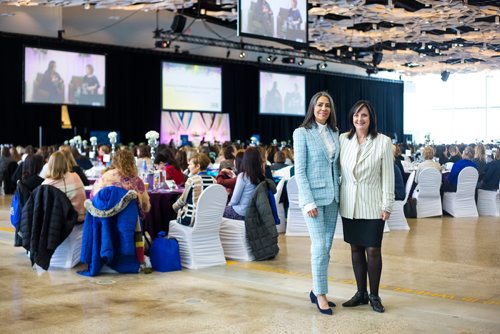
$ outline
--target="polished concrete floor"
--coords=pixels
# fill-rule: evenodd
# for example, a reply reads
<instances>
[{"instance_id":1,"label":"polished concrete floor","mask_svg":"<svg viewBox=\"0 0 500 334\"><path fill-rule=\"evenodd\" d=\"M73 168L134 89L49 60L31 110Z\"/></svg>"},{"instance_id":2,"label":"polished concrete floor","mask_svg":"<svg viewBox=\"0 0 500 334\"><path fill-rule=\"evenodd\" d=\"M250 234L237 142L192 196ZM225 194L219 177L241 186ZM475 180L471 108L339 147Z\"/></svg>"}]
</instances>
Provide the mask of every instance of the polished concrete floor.
<instances>
[{"instance_id":1,"label":"polished concrete floor","mask_svg":"<svg viewBox=\"0 0 500 334\"><path fill-rule=\"evenodd\" d=\"M0 197L0 333L231 333L500 333L500 217L488 217L457 219L450 217L408 220L412 231L393 231L384 235L382 285L380 293L387 311L380 315L367 306L348 309L337 307L333 316L322 316L308 300L308 293L311 287L310 279L309 240L305 237L280 237L280 255L273 261L244 263L230 262L226 265L202 270L131 275L118 275L106 274L91 278L81 276L76 273L82 266L69 270L33 271L23 250L12 247L13 232L7 219L11 196ZM329 298L339 304L350 298L356 290L350 262L349 247L342 240L336 239L331 253Z\"/></svg>"}]
</instances>

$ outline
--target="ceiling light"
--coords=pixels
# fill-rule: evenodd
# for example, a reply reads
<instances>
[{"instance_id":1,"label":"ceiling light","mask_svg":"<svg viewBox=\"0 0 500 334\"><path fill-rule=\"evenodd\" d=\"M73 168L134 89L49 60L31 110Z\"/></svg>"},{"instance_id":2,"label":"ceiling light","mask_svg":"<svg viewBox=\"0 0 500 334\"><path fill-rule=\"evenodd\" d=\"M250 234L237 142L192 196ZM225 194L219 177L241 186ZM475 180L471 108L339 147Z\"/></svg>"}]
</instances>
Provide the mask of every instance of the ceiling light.
<instances>
[{"instance_id":1,"label":"ceiling light","mask_svg":"<svg viewBox=\"0 0 500 334\"><path fill-rule=\"evenodd\" d=\"M304 65L305 62L304 59L301 59L298 63L299 67L300 66Z\"/></svg>"},{"instance_id":2,"label":"ceiling light","mask_svg":"<svg viewBox=\"0 0 500 334\"><path fill-rule=\"evenodd\" d=\"M316 67L317 67L318 70L322 70L326 69L328 65L326 64L328 63L324 62L322 63L318 63Z\"/></svg>"},{"instance_id":3,"label":"ceiling light","mask_svg":"<svg viewBox=\"0 0 500 334\"><path fill-rule=\"evenodd\" d=\"M155 42L155 47L157 48L161 48L163 49L168 48L170 47L171 41L169 40L167 40L163 39L165 40L159 40Z\"/></svg>"},{"instance_id":4,"label":"ceiling light","mask_svg":"<svg viewBox=\"0 0 500 334\"><path fill-rule=\"evenodd\" d=\"M352 46L349 46L348 51L350 52L354 51L353 50Z\"/></svg>"},{"instance_id":5,"label":"ceiling light","mask_svg":"<svg viewBox=\"0 0 500 334\"><path fill-rule=\"evenodd\" d=\"M85 10L89 10L90 9L90 5L88 2L84 4L84 8Z\"/></svg>"},{"instance_id":6,"label":"ceiling light","mask_svg":"<svg viewBox=\"0 0 500 334\"><path fill-rule=\"evenodd\" d=\"M240 58L242 59L246 57L246 53L243 51L241 51L239 55Z\"/></svg>"},{"instance_id":7,"label":"ceiling light","mask_svg":"<svg viewBox=\"0 0 500 334\"><path fill-rule=\"evenodd\" d=\"M262 56L258 56L257 58L257 62L260 63L262 59Z\"/></svg>"}]
</instances>

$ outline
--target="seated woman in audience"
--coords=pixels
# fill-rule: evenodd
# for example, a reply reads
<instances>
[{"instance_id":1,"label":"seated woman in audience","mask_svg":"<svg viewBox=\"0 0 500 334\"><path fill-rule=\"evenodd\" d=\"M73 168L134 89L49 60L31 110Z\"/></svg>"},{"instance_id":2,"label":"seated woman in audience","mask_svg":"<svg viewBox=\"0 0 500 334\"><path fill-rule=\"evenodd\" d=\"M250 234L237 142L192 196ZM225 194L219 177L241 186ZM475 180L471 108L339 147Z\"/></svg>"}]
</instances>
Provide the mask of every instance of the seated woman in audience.
<instances>
[{"instance_id":1,"label":"seated woman in audience","mask_svg":"<svg viewBox=\"0 0 500 334\"><path fill-rule=\"evenodd\" d=\"M294 159L292 150L288 147L284 147L283 146L282 151L285 155L286 158L285 163L286 165L290 165L289 166L294 164Z\"/></svg>"},{"instance_id":2,"label":"seated woman in audience","mask_svg":"<svg viewBox=\"0 0 500 334\"><path fill-rule=\"evenodd\" d=\"M285 164L286 158L285 154L281 151L277 151L274 155L274 161L270 167L272 171L278 170L283 168L288 166Z\"/></svg>"},{"instance_id":3,"label":"seated woman in audience","mask_svg":"<svg viewBox=\"0 0 500 334\"><path fill-rule=\"evenodd\" d=\"M404 182L406 182L407 177L405 176L405 172L403 167L402 162L404 160L404 156L403 159L403 160L399 158L397 157L402 157L401 154L399 147L399 146L393 144L392 147L394 158L394 162L396 166L397 167L398 167L403 178Z\"/></svg>"},{"instance_id":4,"label":"seated woman in audience","mask_svg":"<svg viewBox=\"0 0 500 334\"><path fill-rule=\"evenodd\" d=\"M114 186L129 190L133 190L138 193L139 206L142 218L149 211L151 206L148 193L141 178L138 175L138 171L135 162L134 156L132 152L128 150L118 150L115 154L112 161L110 169L105 172L94 184L91 196L92 199L103 187Z\"/></svg>"},{"instance_id":5,"label":"seated woman in audience","mask_svg":"<svg viewBox=\"0 0 500 334\"><path fill-rule=\"evenodd\" d=\"M462 159L455 162L448 176L447 181L443 186L445 192L456 192L457 188L458 178L459 173L466 167L471 167L478 168L477 164L472 160L474 156L474 151L471 146L467 146L464 150L462 155Z\"/></svg>"},{"instance_id":6,"label":"seated woman in audience","mask_svg":"<svg viewBox=\"0 0 500 334\"><path fill-rule=\"evenodd\" d=\"M442 165L446 164L448 162L448 158L447 153L448 155L447 147L444 145L437 145L435 151L435 157L439 159L439 164Z\"/></svg>"},{"instance_id":7,"label":"seated woman in audience","mask_svg":"<svg viewBox=\"0 0 500 334\"><path fill-rule=\"evenodd\" d=\"M174 155L170 149L167 148L157 153L155 157L154 163L158 169L164 169L166 173L166 179L168 180L173 179L177 185L180 186L184 183L185 178Z\"/></svg>"},{"instance_id":8,"label":"seated woman in audience","mask_svg":"<svg viewBox=\"0 0 500 334\"><path fill-rule=\"evenodd\" d=\"M449 152L450 156L448 160L448 162L452 162L454 163L460 160L461 158L461 154L457 146L455 145L453 145L449 147Z\"/></svg>"},{"instance_id":9,"label":"seated woman in audience","mask_svg":"<svg viewBox=\"0 0 500 334\"><path fill-rule=\"evenodd\" d=\"M84 206L84 202L86 198L85 193L84 186L80 178L77 174L70 171L68 162L63 152L58 151L58 152L53 153L49 159L48 165L48 169L45 180L42 183L42 185L50 185L56 187L66 194L78 215L78 221L80 222L84 221L86 212Z\"/></svg>"},{"instance_id":10,"label":"seated woman in audience","mask_svg":"<svg viewBox=\"0 0 500 334\"><path fill-rule=\"evenodd\" d=\"M184 149L180 149L176 152L175 157L179 165L180 170L184 172L182 173L188 174L189 174L189 171L186 173L186 170L188 170L188 160L186 151Z\"/></svg>"},{"instance_id":11,"label":"seated woman in audience","mask_svg":"<svg viewBox=\"0 0 500 334\"><path fill-rule=\"evenodd\" d=\"M71 152L76 163L82 170L87 170L93 167L92 162L85 156L81 154L80 153L75 147L71 147Z\"/></svg>"},{"instance_id":12,"label":"seated woman in audience","mask_svg":"<svg viewBox=\"0 0 500 334\"><path fill-rule=\"evenodd\" d=\"M394 188L395 194L395 200L400 201L404 200L405 198L405 186L401 172L396 163L394 164L395 182L395 190Z\"/></svg>"},{"instance_id":13,"label":"seated woman in audience","mask_svg":"<svg viewBox=\"0 0 500 334\"><path fill-rule=\"evenodd\" d=\"M109 155L111 151L110 147L106 145L100 145L98 149L98 158L99 162L100 160L103 165L107 164L104 161L104 157L105 155Z\"/></svg>"},{"instance_id":14,"label":"seated woman in audience","mask_svg":"<svg viewBox=\"0 0 500 334\"><path fill-rule=\"evenodd\" d=\"M433 160L434 156L434 151L432 147L428 146L426 146L422 151L424 152L422 153L424 161L417 166L415 177L415 183L418 183L418 179L421 172L426 168L434 168L440 172L441 172L441 165Z\"/></svg>"},{"instance_id":15,"label":"seated woman in audience","mask_svg":"<svg viewBox=\"0 0 500 334\"><path fill-rule=\"evenodd\" d=\"M148 146L144 145L140 145L137 149L136 153L137 155L137 164L136 164L138 169L141 169L143 166L144 161L145 161L148 168L152 167L152 162L149 156L150 155L149 148Z\"/></svg>"},{"instance_id":16,"label":"seated woman in audience","mask_svg":"<svg viewBox=\"0 0 500 334\"><path fill-rule=\"evenodd\" d=\"M232 145L228 145L223 148L223 159L220 163L219 168L219 170L226 169L232 169L234 168L234 164L236 152L236 148Z\"/></svg>"},{"instance_id":17,"label":"seated woman in audience","mask_svg":"<svg viewBox=\"0 0 500 334\"><path fill-rule=\"evenodd\" d=\"M479 189L494 191L499 190L500 176L500 149L496 149L495 160L490 162L485 165L483 172L480 176L480 182Z\"/></svg>"},{"instance_id":18,"label":"seated woman in audience","mask_svg":"<svg viewBox=\"0 0 500 334\"><path fill-rule=\"evenodd\" d=\"M241 167L241 162L244 156L244 152L237 152L234 163L234 169L225 168L220 170L220 171L216 178L217 183L225 187L228 194L228 202L230 201L233 193L237 178L236 177Z\"/></svg>"},{"instance_id":19,"label":"seated woman in audience","mask_svg":"<svg viewBox=\"0 0 500 334\"><path fill-rule=\"evenodd\" d=\"M70 171L75 173L79 176L81 180L85 187L86 186L90 184L90 183L83 170L76 162L71 151L71 150L70 146L61 146L60 150L64 155L68 162Z\"/></svg>"},{"instance_id":20,"label":"seated woman in audience","mask_svg":"<svg viewBox=\"0 0 500 334\"><path fill-rule=\"evenodd\" d=\"M478 165L478 170L480 175L482 174L486 164L486 155L485 148L483 144L478 144L475 146L474 153L474 157L473 161Z\"/></svg>"},{"instance_id":21,"label":"seated woman in audience","mask_svg":"<svg viewBox=\"0 0 500 334\"><path fill-rule=\"evenodd\" d=\"M207 168L210 163L210 160L206 154L196 154L191 157L188 166L190 175L185 184L184 190L182 194L172 207L177 213L177 222L186 226L193 226L196 213L196 205L203 190L209 186L216 183L214 178L208 175L206 171Z\"/></svg>"},{"instance_id":22,"label":"seated woman in audience","mask_svg":"<svg viewBox=\"0 0 500 334\"><path fill-rule=\"evenodd\" d=\"M1 150L0 157L0 187L2 187L2 185L4 174L7 170L8 165L12 162L14 162L14 161L11 157L10 150L7 146L3 146Z\"/></svg>"},{"instance_id":23,"label":"seated woman in audience","mask_svg":"<svg viewBox=\"0 0 500 334\"><path fill-rule=\"evenodd\" d=\"M254 147L250 147L245 151L231 200L226 208L223 216L230 219L244 220L246 212L251 200L254 190L259 183L265 180L265 176L263 170L263 162L259 148Z\"/></svg>"}]
</instances>

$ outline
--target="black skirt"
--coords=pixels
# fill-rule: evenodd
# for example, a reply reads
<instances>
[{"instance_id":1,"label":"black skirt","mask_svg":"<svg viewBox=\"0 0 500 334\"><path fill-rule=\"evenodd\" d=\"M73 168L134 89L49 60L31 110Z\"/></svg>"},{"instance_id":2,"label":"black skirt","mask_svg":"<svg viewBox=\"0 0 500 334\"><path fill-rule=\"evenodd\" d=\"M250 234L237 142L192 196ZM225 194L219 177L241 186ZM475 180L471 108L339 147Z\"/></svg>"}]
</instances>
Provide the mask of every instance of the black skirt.
<instances>
[{"instance_id":1,"label":"black skirt","mask_svg":"<svg viewBox=\"0 0 500 334\"><path fill-rule=\"evenodd\" d=\"M385 222L381 219L350 219L342 217L343 230L344 234L344 241L352 245L367 247L373 247L380 248L381 246Z\"/></svg>"}]
</instances>

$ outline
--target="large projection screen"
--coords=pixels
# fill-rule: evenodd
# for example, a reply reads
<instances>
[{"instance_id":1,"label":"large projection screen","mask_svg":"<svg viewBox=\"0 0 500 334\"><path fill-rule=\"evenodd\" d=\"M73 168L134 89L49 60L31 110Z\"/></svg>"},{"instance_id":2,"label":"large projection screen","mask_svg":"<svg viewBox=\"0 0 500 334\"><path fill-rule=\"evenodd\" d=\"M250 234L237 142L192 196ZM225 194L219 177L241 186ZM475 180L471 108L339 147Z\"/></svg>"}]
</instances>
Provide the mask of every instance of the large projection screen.
<instances>
[{"instance_id":1,"label":"large projection screen","mask_svg":"<svg viewBox=\"0 0 500 334\"><path fill-rule=\"evenodd\" d=\"M23 102L30 103L64 104L94 106L105 107L105 55L64 51L40 48L25 47L24 69Z\"/></svg>"},{"instance_id":2,"label":"large projection screen","mask_svg":"<svg viewBox=\"0 0 500 334\"><path fill-rule=\"evenodd\" d=\"M305 116L305 75L300 75L284 74L261 71L259 81L260 85L259 90L259 113L263 115L278 115L301 116Z\"/></svg>"},{"instance_id":3,"label":"large projection screen","mask_svg":"<svg viewBox=\"0 0 500 334\"><path fill-rule=\"evenodd\" d=\"M222 71L221 67L206 66L169 62L162 62L162 109L169 111L189 111L212 112L222 112Z\"/></svg>"}]
</instances>

